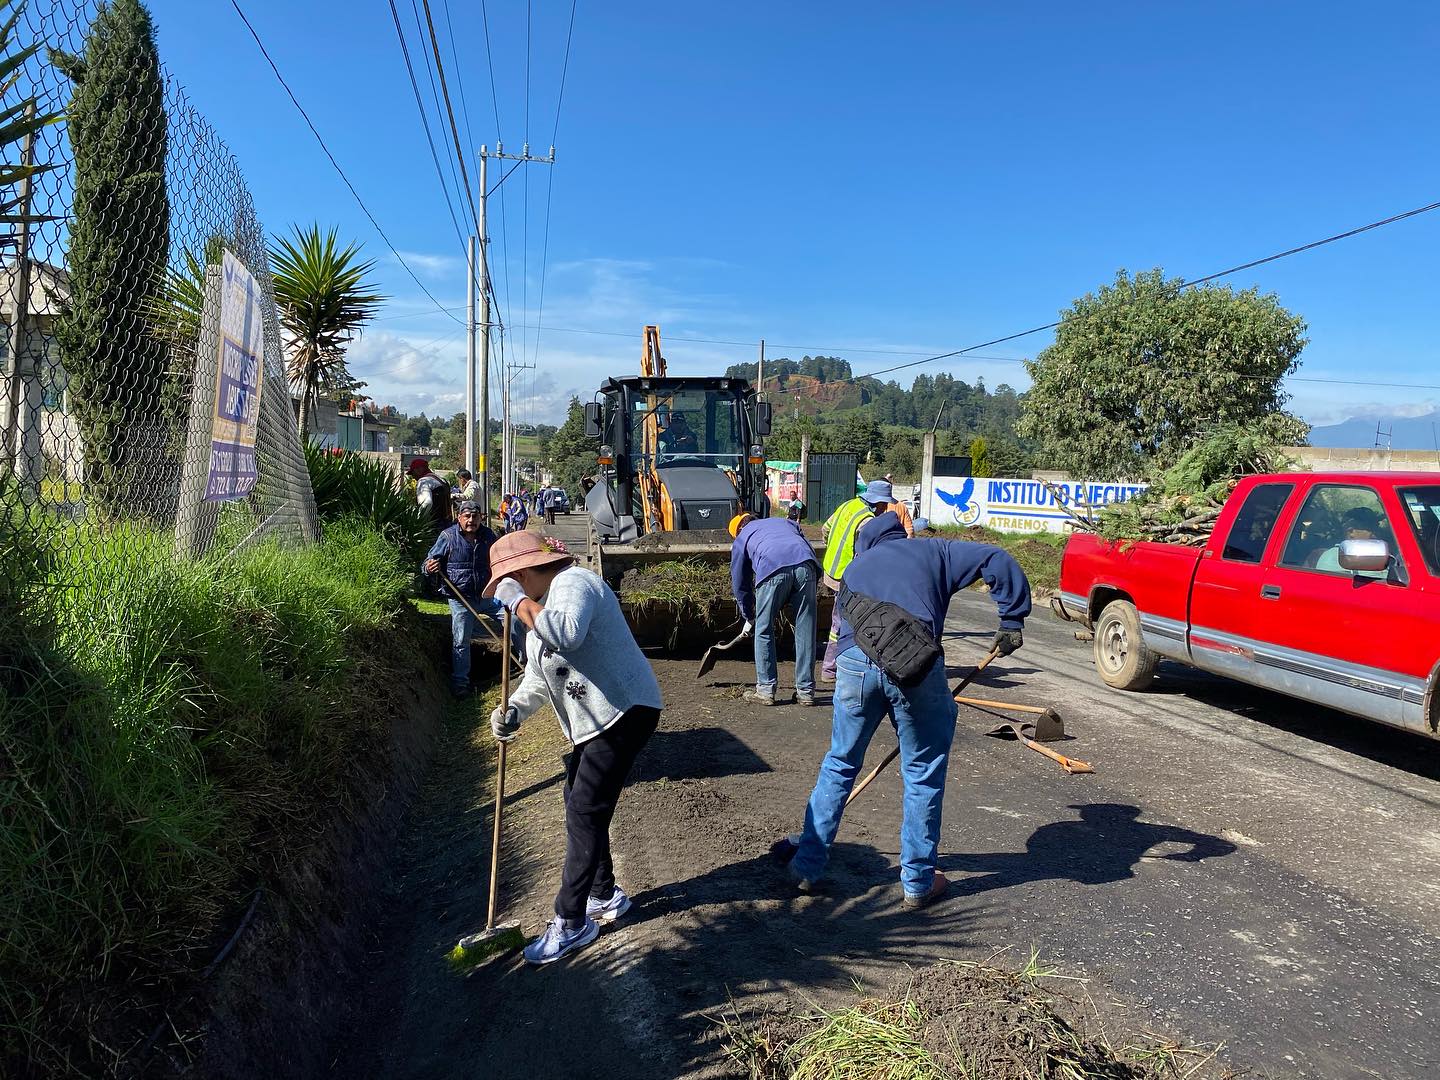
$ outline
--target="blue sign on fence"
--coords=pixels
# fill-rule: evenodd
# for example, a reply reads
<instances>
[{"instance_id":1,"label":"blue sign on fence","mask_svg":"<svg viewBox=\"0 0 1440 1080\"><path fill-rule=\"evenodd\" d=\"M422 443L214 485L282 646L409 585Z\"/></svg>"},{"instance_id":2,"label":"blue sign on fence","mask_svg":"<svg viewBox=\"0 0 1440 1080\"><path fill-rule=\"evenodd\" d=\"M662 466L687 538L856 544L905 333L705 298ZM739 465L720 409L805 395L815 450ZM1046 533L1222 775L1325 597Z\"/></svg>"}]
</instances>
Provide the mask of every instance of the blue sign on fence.
<instances>
[{"instance_id":1,"label":"blue sign on fence","mask_svg":"<svg viewBox=\"0 0 1440 1080\"><path fill-rule=\"evenodd\" d=\"M256 441L261 397L264 352L263 319L259 292L251 273L231 252L225 251L222 269L218 371L213 419L210 463L204 500L225 501L246 497L253 489L257 479Z\"/></svg>"}]
</instances>

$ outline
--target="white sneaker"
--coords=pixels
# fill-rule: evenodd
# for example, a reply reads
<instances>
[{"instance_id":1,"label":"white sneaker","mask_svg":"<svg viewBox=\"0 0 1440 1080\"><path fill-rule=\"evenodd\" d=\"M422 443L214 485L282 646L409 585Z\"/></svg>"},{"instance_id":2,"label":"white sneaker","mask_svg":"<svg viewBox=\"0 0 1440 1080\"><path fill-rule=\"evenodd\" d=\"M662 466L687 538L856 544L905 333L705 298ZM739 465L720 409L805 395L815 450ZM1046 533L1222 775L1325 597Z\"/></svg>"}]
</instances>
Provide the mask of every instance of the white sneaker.
<instances>
[{"instance_id":1,"label":"white sneaker","mask_svg":"<svg viewBox=\"0 0 1440 1080\"><path fill-rule=\"evenodd\" d=\"M595 941L599 934L599 926L595 921L587 917L582 927L567 931L561 918L557 916L550 922L542 935L523 949L525 961L538 965L551 963Z\"/></svg>"},{"instance_id":2,"label":"white sneaker","mask_svg":"<svg viewBox=\"0 0 1440 1080\"><path fill-rule=\"evenodd\" d=\"M617 884L609 900L602 901L592 896L587 899L586 917L599 922L613 923L625 914L632 905L632 901Z\"/></svg>"}]
</instances>

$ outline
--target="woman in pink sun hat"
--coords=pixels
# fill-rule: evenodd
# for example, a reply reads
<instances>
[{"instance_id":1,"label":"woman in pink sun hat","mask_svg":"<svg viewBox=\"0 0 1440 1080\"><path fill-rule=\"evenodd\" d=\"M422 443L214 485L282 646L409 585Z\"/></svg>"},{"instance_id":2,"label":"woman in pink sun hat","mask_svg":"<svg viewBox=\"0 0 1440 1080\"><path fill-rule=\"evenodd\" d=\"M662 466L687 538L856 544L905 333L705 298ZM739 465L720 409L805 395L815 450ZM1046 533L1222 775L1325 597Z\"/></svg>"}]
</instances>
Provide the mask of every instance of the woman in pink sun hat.
<instances>
[{"instance_id":1,"label":"woman in pink sun hat","mask_svg":"<svg viewBox=\"0 0 1440 1080\"><path fill-rule=\"evenodd\" d=\"M596 940L600 923L612 923L628 910L631 901L615 881L610 852L609 827L624 783L636 758L657 727L663 703L655 673L634 640L614 592L595 573L577 566L560 541L529 531L506 534L490 550L492 578L485 590L526 626L526 672L517 689L491 715L492 732L499 741L515 739L522 722L543 705L551 704L572 747L566 758L566 857L552 923L523 953L530 963L547 964Z\"/></svg>"}]
</instances>

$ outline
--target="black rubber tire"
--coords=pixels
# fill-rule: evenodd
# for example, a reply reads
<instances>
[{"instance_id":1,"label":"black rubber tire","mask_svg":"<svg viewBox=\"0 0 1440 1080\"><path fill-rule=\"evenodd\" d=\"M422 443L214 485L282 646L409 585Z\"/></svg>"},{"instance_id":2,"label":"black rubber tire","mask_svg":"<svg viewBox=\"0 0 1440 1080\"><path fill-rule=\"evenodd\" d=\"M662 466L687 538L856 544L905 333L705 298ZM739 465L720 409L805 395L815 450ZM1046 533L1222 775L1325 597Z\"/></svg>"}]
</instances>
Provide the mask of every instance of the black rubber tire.
<instances>
[{"instance_id":1,"label":"black rubber tire","mask_svg":"<svg viewBox=\"0 0 1440 1080\"><path fill-rule=\"evenodd\" d=\"M1104 608L1095 624L1094 655L1097 672L1107 685L1122 690L1139 690L1149 685L1153 679L1159 658L1145 643L1137 609L1128 600L1114 600Z\"/></svg>"}]
</instances>

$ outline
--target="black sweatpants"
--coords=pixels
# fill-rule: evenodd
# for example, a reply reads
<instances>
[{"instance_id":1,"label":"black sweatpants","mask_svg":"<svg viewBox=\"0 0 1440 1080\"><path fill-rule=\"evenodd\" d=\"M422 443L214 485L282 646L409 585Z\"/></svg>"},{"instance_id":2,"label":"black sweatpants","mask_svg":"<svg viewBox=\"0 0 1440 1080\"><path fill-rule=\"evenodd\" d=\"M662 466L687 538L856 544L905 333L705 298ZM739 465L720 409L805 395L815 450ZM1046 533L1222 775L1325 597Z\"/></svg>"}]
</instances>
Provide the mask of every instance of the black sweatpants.
<instances>
[{"instance_id":1,"label":"black sweatpants","mask_svg":"<svg viewBox=\"0 0 1440 1080\"><path fill-rule=\"evenodd\" d=\"M565 759L566 855L561 886L554 905L558 916L576 923L585 917L587 897L607 899L614 893L615 881L610 849L609 827L624 783L637 756L657 728L661 711L645 706L635 706L602 733L572 749Z\"/></svg>"}]
</instances>

